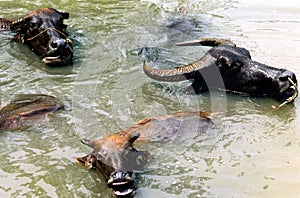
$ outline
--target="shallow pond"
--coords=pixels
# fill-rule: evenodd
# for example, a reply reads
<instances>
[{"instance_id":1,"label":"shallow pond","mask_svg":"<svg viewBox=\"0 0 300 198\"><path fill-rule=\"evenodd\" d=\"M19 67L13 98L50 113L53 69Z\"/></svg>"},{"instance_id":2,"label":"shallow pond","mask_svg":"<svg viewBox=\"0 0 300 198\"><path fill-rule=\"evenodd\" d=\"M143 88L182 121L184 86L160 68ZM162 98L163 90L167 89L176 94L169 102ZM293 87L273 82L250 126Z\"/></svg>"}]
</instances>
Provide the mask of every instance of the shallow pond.
<instances>
[{"instance_id":1,"label":"shallow pond","mask_svg":"<svg viewBox=\"0 0 300 198\"><path fill-rule=\"evenodd\" d=\"M48 122L20 131L5 131L0 134L1 147L0 180L0 197L111 197L111 192L101 177L94 171L89 172L76 165L74 158L89 153L90 149L80 143L80 138L95 138L104 136L124 128L145 117L158 116L185 110L205 110L214 112L214 125L205 133L169 142L158 143L143 146L155 155L145 173L137 176L137 197L294 197L299 194L300 176L300 159L299 100L277 111L272 111L271 106L279 103L269 98L251 98L222 93L207 93L196 96L183 95L182 91L189 82L173 83L161 83L150 79L143 74L142 67L144 56L140 52L141 47L156 47L150 56L155 67L168 67L188 63L200 57L209 48L175 47L174 43L204 37L218 37L231 39L239 46L247 48L251 53L253 59L266 64L291 70L299 76L300 16L300 4L296 1L265 1L201 0L179 1L168 0L114 1L103 0L77 1L64 0L45 3L45 1L12 0L0 2L1 11L0 17L19 19L33 9L44 7L51 7L70 12L70 19L65 21L69 27L68 31L75 44L75 56L73 65L59 68L46 67L26 46L8 41L11 35L6 32L0 32L0 86L1 104L5 104L17 94L36 93L51 94L63 99L68 108L50 117ZM183 21L190 24L189 29L167 28L175 21Z\"/></svg>"}]
</instances>

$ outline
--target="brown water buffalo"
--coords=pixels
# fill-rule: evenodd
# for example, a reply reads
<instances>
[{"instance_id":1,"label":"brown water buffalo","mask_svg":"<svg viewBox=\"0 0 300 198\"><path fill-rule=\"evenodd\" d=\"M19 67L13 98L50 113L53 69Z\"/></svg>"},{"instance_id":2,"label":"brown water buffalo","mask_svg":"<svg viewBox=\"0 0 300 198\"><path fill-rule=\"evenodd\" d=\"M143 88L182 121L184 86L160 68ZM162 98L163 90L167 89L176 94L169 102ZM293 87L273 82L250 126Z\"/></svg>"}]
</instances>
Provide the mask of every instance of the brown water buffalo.
<instances>
[{"instance_id":1,"label":"brown water buffalo","mask_svg":"<svg viewBox=\"0 0 300 198\"><path fill-rule=\"evenodd\" d=\"M209 112L182 112L160 117L146 118L141 120L134 125L124 130L93 141L83 139L82 143L91 147L94 149L91 154L77 159L78 163L88 168L88 169L95 168L103 175L107 182L110 189L111 187L116 197L128 196L132 196L134 189L134 182L132 176L133 171L142 171L144 167L151 157L150 153L147 151L139 151L133 147L140 143L159 141L171 139L180 136L180 134L183 130L189 128L189 131L195 130L199 133L203 132L207 129L211 122ZM181 135L185 137L189 134L181 134Z\"/></svg>"},{"instance_id":2,"label":"brown water buffalo","mask_svg":"<svg viewBox=\"0 0 300 198\"><path fill-rule=\"evenodd\" d=\"M18 20L14 20L2 18L0 18L0 28L3 29L10 30L15 33L13 40L19 42L23 43L29 46L36 54L42 58L43 62L49 65L55 65L66 64L71 62L73 57L73 48L72 41L68 37L66 31L67 25L63 24L63 20L69 18L69 13L57 11L56 9L50 8L43 8L38 10L33 11L23 18Z\"/></svg>"},{"instance_id":3,"label":"brown water buffalo","mask_svg":"<svg viewBox=\"0 0 300 198\"><path fill-rule=\"evenodd\" d=\"M252 60L249 52L247 49L238 47L232 41L223 39L200 39L198 40L176 44L180 46L195 46L200 45L213 47L199 60L185 66L177 67L163 70L159 69L155 69L147 65L145 60L143 69L146 75L153 79L160 81L167 81L171 82L176 81L193 80L191 87L187 89L187 93L199 93L213 89L219 89L235 93L251 95L252 96L267 96L286 103L292 102L298 95L296 74L288 70L275 68Z\"/></svg>"},{"instance_id":4,"label":"brown water buffalo","mask_svg":"<svg viewBox=\"0 0 300 198\"><path fill-rule=\"evenodd\" d=\"M30 95L25 95L21 98L13 101L9 104L5 106L0 109L0 130L15 130L24 128L29 126L45 118L48 114L64 107L63 103L57 98L53 96L45 95L36 95L28 94Z\"/></svg>"}]
</instances>

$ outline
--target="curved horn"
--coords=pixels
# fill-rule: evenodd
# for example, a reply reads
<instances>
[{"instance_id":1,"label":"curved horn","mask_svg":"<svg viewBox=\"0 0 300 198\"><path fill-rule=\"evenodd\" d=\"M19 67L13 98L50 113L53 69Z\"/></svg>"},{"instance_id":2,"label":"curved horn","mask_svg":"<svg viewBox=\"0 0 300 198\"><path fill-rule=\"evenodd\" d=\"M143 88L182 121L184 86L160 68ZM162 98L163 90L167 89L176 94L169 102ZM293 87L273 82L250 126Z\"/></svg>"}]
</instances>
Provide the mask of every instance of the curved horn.
<instances>
[{"instance_id":1,"label":"curved horn","mask_svg":"<svg viewBox=\"0 0 300 198\"><path fill-rule=\"evenodd\" d=\"M11 26L11 24L13 21L8 19L2 18L0 18L0 27L1 29L5 29L10 30Z\"/></svg>"},{"instance_id":2,"label":"curved horn","mask_svg":"<svg viewBox=\"0 0 300 198\"><path fill-rule=\"evenodd\" d=\"M69 19L69 13L67 13L69 12L59 11L57 12L63 16L63 19Z\"/></svg>"},{"instance_id":3,"label":"curved horn","mask_svg":"<svg viewBox=\"0 0 300 198\"><path fill-rule=\"evenodd\" d=\"M213 47L221 45L229 45L235 47L236 47L236 44L230 40L229 39L225 39L209 38L201 38L201 39L189 41L184 42L175 44L178 46L209 46Z\"/></svg>"},{"instance_id":4,"label":"curved horn","mask_svg":"<svg viewBox=\"0 0 300 198\"><path fill-rule=\"evenodd\" d=\"M24 17L18 20L12 22L11 25L11 30L18 32L20 32L23 28L23 27L27 26L27 24L31 19L33 17L29 16L25 16L27 17Z\"/></svg>"},{"instance_id":5,"label":"curved horn","mask_svg":"<svg viewBox=\"0 0 300 198\"><path fill-rule=\"evenodd\" d=\"M134 142L135 141L140 137L140 133L136 132L132 134L131 133L128 137L128 140L125 142L124 147L125 148L132 147L132 146Z\"/></svg>"},{"instance_id":6,"label":"curved horn","mask_svg":"<svg viewBox=\"0 0 300 198\"><path fill-rule=\"evenodd\" d=\"M151 78L160 81L165 81L172 82L181 81L189 79L193 79L195 75L199 73L198 69L199 70L205 67L206 67L216 63L215 62L212 56L208 54L206 54L199 60L190 64L181 67L177 67L170 69L163 70L155 69L147 65L146 61L145 60L143 68L146 75Z\"/></svg>"}]
</instances>

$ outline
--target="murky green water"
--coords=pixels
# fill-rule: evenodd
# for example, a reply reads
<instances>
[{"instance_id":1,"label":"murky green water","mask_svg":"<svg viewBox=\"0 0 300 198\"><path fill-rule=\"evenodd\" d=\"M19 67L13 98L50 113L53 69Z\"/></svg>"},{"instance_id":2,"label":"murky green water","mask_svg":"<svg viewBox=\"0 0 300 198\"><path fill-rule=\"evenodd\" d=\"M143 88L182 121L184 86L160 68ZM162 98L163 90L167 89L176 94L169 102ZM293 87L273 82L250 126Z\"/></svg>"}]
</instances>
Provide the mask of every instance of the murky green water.
<instances>
[{"instance_id":1,"label":"murky green water","mask_svg":"<svg viewBox=\"0 0 300 198\"><path fill-rule=\"evenodd\" d=\"M174 43L200 37L220 37L232 39L240 46L247 48L252 54L253 59L267 64L292 70L299 76L300 16L300 5L295 1L242 1L208 0L174 1L170 0L114 1L54 1L47 3L43 1L0 1L1 17L20 18L33 9L44 7L52 7L70 12L70 19L66 21L75 46L75 57L73 66L60 68L48 68L28 49L20 44L9 42L9 34L0 32L0 86L1 103L7 103L15 94L38 93L51 94L63 99L69 107L49 118L49 122L21 131L5 131L0 134L1 147L0 180L0 197L111 197L111 192L96 172L89 172L74 164L74 158L89 153L91 150L80 143L80 138L96 138L115 132L132 124L141 118L162 115L188 109L197 110L209 110L215 112L215 125L204 134L178 141L144 146L155 156L145 173L138 176L136 197L292 197L298 196L300 181L300 171L299 98L295 103L275 112L271 112L271 106L278 103L270 99L242 97L220 93L191 96L182 95L181 91L189 83L158 83L146 77L142 70L143 57L139 56L139 48L144 47L158 47L152 56L157 66L164 67L187 63L201 56L206 49L186 47L175 47ZM196 25L185 31L165 28L173 22L184 19Z\"/></svg>"}]
</instances>

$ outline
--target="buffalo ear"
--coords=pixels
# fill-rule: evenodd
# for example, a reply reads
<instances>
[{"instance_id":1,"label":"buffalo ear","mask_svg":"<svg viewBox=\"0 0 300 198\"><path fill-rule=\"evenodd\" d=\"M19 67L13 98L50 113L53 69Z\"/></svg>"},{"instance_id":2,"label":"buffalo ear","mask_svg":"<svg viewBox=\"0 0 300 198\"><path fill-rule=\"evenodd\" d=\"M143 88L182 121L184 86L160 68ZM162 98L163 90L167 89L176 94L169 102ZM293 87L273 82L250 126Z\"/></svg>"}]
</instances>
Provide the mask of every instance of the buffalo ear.
<instances>
[{"instance_id":1,"label":"buffalo ear","mask_svg":"<svg viewBox=\"0 0 300 198\"><path fill-rule=\"evenodd\" d=\"M63 19L69 19L69 13L67 12L59 11L59 15L60 13L63 17Z\"/></svg>"},{"instance_id":2,"label":"buffalo ear","mask_svg":"<svg viewBox=\"0 0 300 198\"><path fill-rule=\"evenodd\" d=\"M129 144L131 147L134 142L135 141L140 137L140 133L136 132L132 134L131 133L129 141Z\"/></svg>"},{"instance_id":3,"label":"buffalo ear","mask_svg":"<svg viewBox=\"0 0 300 198\"><path fill-rule=\"evenodd\" d=\"M23 28L24 29L28 29L23 27L28 27L28 25L32 18L32 16L27 16L23 18L16 21L13 21L11 24L11 30L17 32L21 32Z\"/></svg>"},{"instance_id":4,"label":"buffalo ear","mask_svg":"<svg viewBox=\"0 0 300 198\"><path fill-rule=\"evenodd\" d=\"M92 146L93 141L88 139L81 139L81 143L83 143L83 144L88 146L92 148L93 148L93 144Z\"/></svg>"},{"instance_id":5,"label":"buffalo ear","mask_svg":"<svg viewBox=\"0 0 300 198\"><path fill-rule=\"evenodd\" d=\"M128 135L126 139L127 140L124 140L123 148L127 150L135 150L133 147L133 143L140 137L140 133L136 132L132 134L130 134Z\"/></svg>"}]
</instances>

